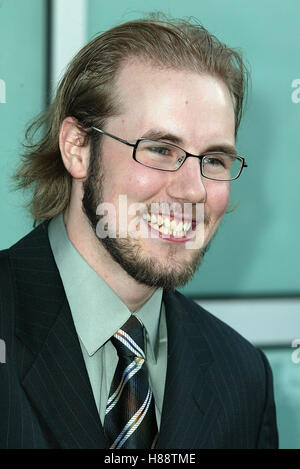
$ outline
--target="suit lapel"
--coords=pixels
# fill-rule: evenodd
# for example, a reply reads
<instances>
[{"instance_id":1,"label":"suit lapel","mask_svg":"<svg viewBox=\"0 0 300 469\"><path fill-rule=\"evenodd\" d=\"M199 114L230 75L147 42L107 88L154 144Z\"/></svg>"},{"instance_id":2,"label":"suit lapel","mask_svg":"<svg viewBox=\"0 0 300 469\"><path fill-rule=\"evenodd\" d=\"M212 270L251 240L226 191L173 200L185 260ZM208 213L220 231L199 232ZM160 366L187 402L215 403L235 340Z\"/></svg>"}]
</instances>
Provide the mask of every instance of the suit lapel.
<instances>
[{"instance_id":1,"label":"suit lapel","mask_svg":"<svg viewBox=\"0 0 300 469\"><path fill-rule=\"evenodd\" d=\"M51 438L62 448L105 448L106 444L102 427L95 403L70 310L58 271L54 261L47 234L47 226L44 224L11 249L11 259L16 275L18 314L16 328L18 337L28 350L22 372L22 383L32 405L36 410L44 428L50 430Z\"/></svg>"},{"instance_id":2,"label":"suit lapel","mask_svg":"<svg viewBox=\"0 0 300 469\"><path fill-rule=\"evenodd\" d=\"M157 448L207 448L209 436L220 408L220 401L214 389L212 375L213 359L207 339L192 314L190 301L185 309L178 293L174 294L166 293L164 297L166 311L168 334L168 363L160 432Z\"/></svg>"}]
</instances>

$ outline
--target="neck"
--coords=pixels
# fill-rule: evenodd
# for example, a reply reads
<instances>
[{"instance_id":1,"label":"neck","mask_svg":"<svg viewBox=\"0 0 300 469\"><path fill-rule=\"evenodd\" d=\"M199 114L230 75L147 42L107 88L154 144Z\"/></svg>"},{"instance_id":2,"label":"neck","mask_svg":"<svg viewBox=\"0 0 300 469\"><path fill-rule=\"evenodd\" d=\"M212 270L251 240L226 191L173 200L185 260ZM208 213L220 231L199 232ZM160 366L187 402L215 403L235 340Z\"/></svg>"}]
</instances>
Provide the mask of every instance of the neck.
<instances>
[{"instance_id":1,"label":"neck","mask_svg":"<svg viewBox=\"0 0 300 469\"><path fill-rule=\"evenodd\" d=\"M64 221L69 239L73 245L84 259L109 286L118 296L128 308L132 312L140 308L152 295L155 289L139 283L126 272L111 256L97 238L86 217L82 211L76 213L71 206L66 210L64 217Z\"/></svg>"}]
</instances>

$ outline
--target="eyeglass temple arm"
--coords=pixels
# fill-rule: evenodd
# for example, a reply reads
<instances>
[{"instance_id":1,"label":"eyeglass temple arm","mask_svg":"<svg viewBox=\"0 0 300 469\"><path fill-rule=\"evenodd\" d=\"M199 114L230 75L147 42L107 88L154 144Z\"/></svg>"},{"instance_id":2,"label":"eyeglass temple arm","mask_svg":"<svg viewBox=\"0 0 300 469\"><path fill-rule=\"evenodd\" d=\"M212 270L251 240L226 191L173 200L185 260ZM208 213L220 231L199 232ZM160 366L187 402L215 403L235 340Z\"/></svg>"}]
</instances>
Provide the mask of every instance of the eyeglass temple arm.
<instances>
[{"instance_id":1,"label":"eyeglass temple arm","mask_svg":"<svg viewBox=\"0 0 300 469\"><path fill-rule=\"evenodd\" d=\"M94 130L95 130L102 134L110 137L120 142L132 147L135 147L136 144L133 144L121 138L115 136L107 132L92 126L91 128Z\"/></svg>"}]
</instances>

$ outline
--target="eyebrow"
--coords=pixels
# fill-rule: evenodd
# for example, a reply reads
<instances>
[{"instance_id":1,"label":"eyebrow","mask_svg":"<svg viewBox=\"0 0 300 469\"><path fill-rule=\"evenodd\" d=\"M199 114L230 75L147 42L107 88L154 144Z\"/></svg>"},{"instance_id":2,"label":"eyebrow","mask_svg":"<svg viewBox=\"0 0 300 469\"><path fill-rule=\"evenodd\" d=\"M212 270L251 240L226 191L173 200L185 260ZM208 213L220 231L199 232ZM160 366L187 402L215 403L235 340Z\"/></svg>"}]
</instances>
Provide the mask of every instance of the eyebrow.
<instances>
[{"instance_id":1,"label":"eyebrow","mask_svg":"<svg viewBox=\"0 0 300 469\"><path fill-rule=\"evenodd\" d=\"M179 146L183 145L183 140L179 137L174 134L170 133L166 133L162 131L155 129L151 129L142 136L144 138L154 140L159 140L171 142ZM234 155L238 155L235 146L229 144L223 143L225 144L221 144L211 145L203 151L202 155L203 154L214 152L220 152Z\"/></svg>"},{"instance_id":2,"label":"eyebrow","mask_svg":"<svg viewBox=\"0 0 300 469\"><path fill-rule=\"evenodd\" d=\"M230 145L226 144L221 144L223 145L215 145L211 146L204 151L203 153L220 152L229 154L233 155L237 155L237 151L235 147L235 146Z\"/></svg>"},{"instance_id":3,"label":"eyebrow","mask_svg":"<svg viewBox=\"0 0 300 469\"><path fill-rule=\"evenodd\" d=\"M147 138L154 140L167 140L177 145L181 145L183 144L183 140L177 136L171 133L166 133L162 131L154 129L151 129L142 136L142 138Z\"/></svg>"}]
</instances>

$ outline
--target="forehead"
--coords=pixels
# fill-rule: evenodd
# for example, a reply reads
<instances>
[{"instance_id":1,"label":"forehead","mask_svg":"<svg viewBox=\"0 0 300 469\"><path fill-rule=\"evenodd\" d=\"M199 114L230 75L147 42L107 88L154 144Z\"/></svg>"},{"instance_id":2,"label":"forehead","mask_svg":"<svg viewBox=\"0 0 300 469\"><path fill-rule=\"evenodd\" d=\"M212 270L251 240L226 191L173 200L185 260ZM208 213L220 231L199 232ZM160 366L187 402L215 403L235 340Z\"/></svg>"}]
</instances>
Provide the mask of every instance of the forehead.
<instances>
[{"instance_id":1,"label":"forehead","mask_svg":"<svg viewBox=\"0 0 300 469\"><path fill-rule=\"evenodd\" d=\"M186 135L186 139L200 137L201 129L203 134L216 134L234 141L234 107L230 93L225 83L218 78L211 75L192 72L184 70L165 69L148 63L131 60L123 65L116 80L116 91L121 112L117 119L121 118L125 128L141 132L149 130L149 127L159 127L169 132Z\"/></svg>"}]
</instances>

